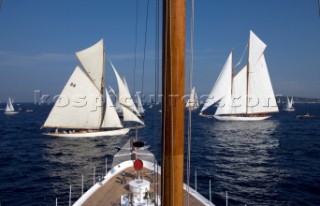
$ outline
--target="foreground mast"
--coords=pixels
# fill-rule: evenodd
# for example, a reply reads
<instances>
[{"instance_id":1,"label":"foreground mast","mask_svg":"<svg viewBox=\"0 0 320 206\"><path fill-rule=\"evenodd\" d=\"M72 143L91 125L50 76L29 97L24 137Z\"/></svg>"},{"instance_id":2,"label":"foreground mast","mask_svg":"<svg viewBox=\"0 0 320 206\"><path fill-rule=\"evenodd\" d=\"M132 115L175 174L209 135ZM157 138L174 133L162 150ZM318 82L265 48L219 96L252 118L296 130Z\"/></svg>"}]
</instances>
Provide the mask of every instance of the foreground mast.
<instances>
[{"instance_id":1,"label":"foreground mast","mask_svg":"<svg viewBox=\"0 0 320 206\"><path fill-rule=\"evenodd\" d=\"M184 69L185 63L185 15L186 5L185 0L176 0L172 1L168 0L164 0L163 9L163 64L163 91L162 136L162 169L161 173L162 189L162 194L161 201L163 205L170 206L179 206L183 204L183 178L184 144L184 103L183 99L184 93L184 79L185 73Z\"/></svg>"}]
</instances>

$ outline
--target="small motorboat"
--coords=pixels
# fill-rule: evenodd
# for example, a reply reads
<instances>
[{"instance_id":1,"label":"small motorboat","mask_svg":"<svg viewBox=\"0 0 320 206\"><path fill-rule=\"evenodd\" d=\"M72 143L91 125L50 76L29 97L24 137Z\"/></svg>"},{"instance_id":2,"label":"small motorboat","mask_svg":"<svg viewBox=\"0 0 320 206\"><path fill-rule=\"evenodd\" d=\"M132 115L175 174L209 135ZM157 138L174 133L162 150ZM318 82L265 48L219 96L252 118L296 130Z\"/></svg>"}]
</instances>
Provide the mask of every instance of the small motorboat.
<instances>
[{"instance_id":1,"label":"small motorboat","mask_svg":"<svg viewBox=\"0 0 320 206\"><path fill-rule=\"evenodd\" d=\"M315 117L313 116L308 113L304 115L297 115L296 118L299 119L311 119Z\"/></svg>"}]
</instances>

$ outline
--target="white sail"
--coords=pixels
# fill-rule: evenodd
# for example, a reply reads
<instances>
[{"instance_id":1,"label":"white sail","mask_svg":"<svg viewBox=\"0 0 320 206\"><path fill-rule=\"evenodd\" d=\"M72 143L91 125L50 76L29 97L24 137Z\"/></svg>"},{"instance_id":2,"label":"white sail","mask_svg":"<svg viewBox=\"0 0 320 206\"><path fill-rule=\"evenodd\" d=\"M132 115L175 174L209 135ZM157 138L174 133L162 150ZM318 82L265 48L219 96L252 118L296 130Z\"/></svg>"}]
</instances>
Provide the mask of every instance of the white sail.
<instances>
[{"instance_id":1,"label":"white sail","mask_svg":"<svg viewBox=\"0 0 320 206\"><path fill-rule=\"evenodd\" d=\"M144 114L144 110L141 99L140 94L142 92L137 92L136 94L136 98L137 108L140 115Z\"/></svg>"},{"instance_id":2,"label":"white sail","mask_svg":"<svg viewBox=\"0 0 320 206\"><path fill-rule=\"evenodd\" d=\"M255 65L259 60L261 56L266 48L266 44L262 41L251 31L250 30L249 47L248 51L249 53L248 59L249 69L251 72L251 65Z\"/></svg>"},{"instance_id":3,"label":"white sail","mask_svg":"<svg viewBox=\"0 0 320 206\"><path fill-rule=\"evenodd\" d=\"M287 96L287 109L291 109L292 105L291 106L291 102Z\"/></svg>"},{"instance_id":4,"label":"white sail","mask_svg":"<svg viewBox=\"0 0 320 206\"><path fill-rule=\"evenodd\" d=\"M293 96L290 101L289 97L287 97L287 103L286 108L283 109L286 111L294 111L295 109L293 107Z\"/></svg>"},{"instance_id":5,"label":"white sail","mask_svg":"<svg viewBox=\"0 0 320 206\"><path fill-rule=\"evenodd\" d=\"M144 125L144 122L138 117L128 108L126 106L122 106L123 116L123 120L126 121L137 122L143 125Z\"/></svg>"},{"instance_id":6,"label":"white sail","mask_svg":"<svg viewBox=\"0 0 320 206\"><path fill-rule=\"evenodd\" d=\"M292 96L290 103L290 104L293 109L294 100L293 102L293 98Z\"/></svg>"},{"instance_id":7,"label":"white sail","mask_svg":"<svg viewBox=\"0 0 320 206\"><path fill-rule=\"evenodd\" d=\"M132 99L129 91L128 88L123 81L116 70L112 63L110 62L111 65L113 69L117 79L119 89L119 93L118 96L119 102L121 107L125 106L126 107L137 114L138 116L139 114L139 113Z\"/></svg>"},{"instance_id":8,"label":"white sail","mask_svg":"<svg viewBox=\"0 0 320 206\"><path fill-rule=\"evenodd\" d=\"M103 45L104 43L102 38L101 40L94 45L84 50L77 52L76 55L84 68L87 72L91 79L100 92L102 88L102 87L104 72L104 50Z\"/></svg>"},{"instance_id":9,"label":"white sail","mask_svg":"<svg viewBox=\"0 0 320 206\"><path fill-rule=\"evenodd\" d=\"M119 101L118 96L114 90L110 85L109 87L110 91L111 91L115 98L115 109L117 113L122 113L122 111Z\"/></svg>"},{"instance_id":10,"label":"white sail","mask_svg":"<svg viewBox=\"0 0 320 206\"><path fill-rule=\"evenodd\" d=\"M232 52L231 52L225 64L224 65L222 70L211 91L208 98L205 103L202 109L201 110L200 114L209 107L218 101L223 97L231 94L232 74Z\"/></svg>"},{"instance_id":11,"label":"white sail","mask_svg":"<svg viewBox=\"0 0 320 206\"><path fill-rule=\"evenodd\" d=\"M197 93L196 95L195 87L193 87L191 91L190 97L189 98L185 106L186 107L194 108L198 108L199 107Z\"/></svg>"},{"instance_id":12,"label":"white sail","mask_svg":"<svg viewBox=\"0 0 320 206\"><path fill-rule=\"evenodd\" d=\"M248 110L247 110L249 114L259 113L263 113L278 112L278 108L273 90L266 62L263 53L255 64L251 63L249 70L248 93Z\"/></svg>"},{"instance_id":13,"label":"white sail","mask_svg":"<svg viewBox=\"0 0 320 206\"><path fill-rule=\"evenodd\" d=\"M91 129L99 129L101 124L102 119L101 100L101 94L100 92L90 79L78 65L75 70L66 84L43 126L43 127L56 128L68 128Z\"/></svg>"},{"instance_id":14,"label":"white sail","mask_svg":"<svg viewBox=\"0 0 320 206\"><path fill-rule=\"evenodd\" d=\"M107 90L106 91L106 108L102 125L101 124L101 128L123 128L123 126L118 115L112 102L109 94Z\"/></svg>"},{"instance_id":15,"label":"white sail","mask_svg":"<svg viewBox=\"0 0 320 206\"><path fill-rule=\"evenodd\" d=\"M6 107L5 112L15 112L12 102L12 100L10 96L7 101L7 103Z\"/></svg>"},{"instance_id":16,"label":"white sail","mask_svg":"<svg viewBox=\"0 0 320 206\"><path fill-rule=\"evenodd\" d=\"M232 95L227 95L222 98L217 109L215 113L215 115L228 114L242 114L246 112L246 83L245 84L247 77L247 66L245 66L234 76L232 86Z\"/></svg>"}]
</instances>

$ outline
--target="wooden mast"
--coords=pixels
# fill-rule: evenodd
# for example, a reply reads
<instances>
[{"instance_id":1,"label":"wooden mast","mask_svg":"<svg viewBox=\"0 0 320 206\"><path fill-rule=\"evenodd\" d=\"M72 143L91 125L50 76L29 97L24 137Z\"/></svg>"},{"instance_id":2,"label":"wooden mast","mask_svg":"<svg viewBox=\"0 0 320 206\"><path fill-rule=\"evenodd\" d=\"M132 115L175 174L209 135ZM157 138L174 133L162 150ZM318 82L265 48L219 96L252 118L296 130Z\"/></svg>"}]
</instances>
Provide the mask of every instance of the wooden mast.
<instances>
[{"instance_id":1,"label":"wooden mast","mask_svg":"<svg viewBox=\"0 0 320 206\"><path fill-rule=\"evenodd\" d=\"M162 65L163 73L162 86L163 96L162 101L163 105L162 112L162 152L161 191L161 204L168 206L183 206L183 179L184 143L184 103L183 99L184 93L184 83L185 73L184 69L185 65L185 21L186 5L185 0L163 0L163 34Z\"/></svg>"},{"instance_id":2,"label":"wooden mast","mask_svg":"<svg viewBox=\"0 0 320 206\"><path fill-rule=\"evenodd\" d=\"M248 94L249 90L249 70L250 64L249 66L250 62L249 64L250 50L250 38L249 36L248 47L248 59L247 68L247 72L246 87L246 114L248 114L248 102L249 98Z\"/></svg>"}]
</instances>

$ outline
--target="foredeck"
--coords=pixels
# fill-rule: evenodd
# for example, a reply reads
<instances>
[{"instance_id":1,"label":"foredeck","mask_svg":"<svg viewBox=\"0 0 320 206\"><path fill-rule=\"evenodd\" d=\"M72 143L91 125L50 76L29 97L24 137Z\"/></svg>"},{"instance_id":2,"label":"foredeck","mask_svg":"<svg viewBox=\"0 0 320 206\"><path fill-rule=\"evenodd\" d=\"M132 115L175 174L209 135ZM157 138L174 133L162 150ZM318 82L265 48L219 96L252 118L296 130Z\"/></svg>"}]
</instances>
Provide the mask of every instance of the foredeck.
<instances>
[{"instance_id":1,"label":"foredeck","mask_svg":"<svg viewBox=\"0 0 320 206\"><path fill-rule=\"evenodd\" d=\"M102 182L96 184L85 193L73 206L105 206L121 206L121 196L131 194L129 187L129 182L138 178L138 174L133 167L133 160L138 159L143 160L143 168L140 173L140 177L150 182L150 188L148 192L150 192L151 199L157 199L152 197L156 197L160 195L161 191L161 169L152 153L148 150L148 146L140 148L131 148L132 140L130 139L114 156L112 168L104 178ZM188 194L187 189L188 188L184 183L184 205L187 205L187 201L189 196L189 205L195 206L208 205L215 205L209 201L196 191L190 187Z\"/></svg>"},{"instance_id":2,"label":"foredeck","mask_svg":"<svg viewBox=\"0 0 320 206\"><path fill-rule=\"evenodd\" d=\"M122 172L118 174L111 179L106 183L101 186L94 194L85 201L84 206L100 206L105 205L116 206L120 205L120 199L121 195L130 193L128 183L137 177L137 175L133 167L129 167ZM156 184L159 187L155 187L155 179L155 175L150 169L144 168L141 172L141 177L151 182L150 188L150 192L153 193L156 188L158 188L158 192L161 192L161 188L160 184ZM207 205L202 203L197 199L190 193L189 198L189 205L196 206L200 205L198 206ZM184 205L186 205L188 196L186 190L184 193L184 201L185 201ZM158 183L160 183L161 179L160 175L157 175Z\"/></svg>"}]
</instances>

